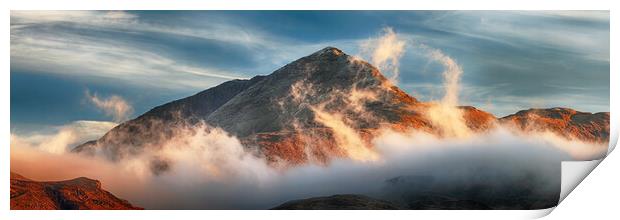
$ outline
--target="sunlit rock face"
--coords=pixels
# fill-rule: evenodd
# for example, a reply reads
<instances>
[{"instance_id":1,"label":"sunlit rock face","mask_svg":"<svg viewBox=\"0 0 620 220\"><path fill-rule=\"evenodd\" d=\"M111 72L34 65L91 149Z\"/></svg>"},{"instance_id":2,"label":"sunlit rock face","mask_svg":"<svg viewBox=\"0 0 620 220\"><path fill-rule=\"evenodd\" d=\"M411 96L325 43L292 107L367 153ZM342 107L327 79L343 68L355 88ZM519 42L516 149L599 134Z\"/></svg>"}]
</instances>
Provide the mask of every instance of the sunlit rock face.
<instances>
[{"instance_id":1,"label":"sunlit rock face","mask_svg":"<svg viewBox=\"0 0 620 220\"><path fill-rule=\"evenodd\" d=\"M321 163L327 163L331 157L350 157L357 160L372 160L377 158L368 143L380 128L396 128L400 129L413 128L432 130L427 120L420 115L418 101L393 85L372 65L348 55L335 48L329 47L293 62L277 70L256 84L239 94L207 117L207 124L220 127L243 140L247 146L256 146L273 162L283 161L288 164L301 164L309 161Z\"/></svg>"},{"instance_id":2,"label":"sunlit rock face","mask_svg":"<svg viewBox=\"0 0 620 220\"><path fill-rule=\"evenodd\" d=\"M118 198L101 188L101 184L99 181L90 179L83 177L62 181L48 181L44 182L31 180L18 174L11 172L10 187L10 206L12 210L21 210L28 209L41 210L46 209L50 210L61 209L85 209L89 210L96 209L102 210L123 209L142 209L132 205L125 200Z\"/></svg>"},{"instance_id":3,"label":"sunlit rock face","mask_svg":"<svg viewBox=\"0 0 620 220\"><path fill-rule=\"evenodd\" d=\"M500 122L506 125L511 126L526 132L532 132L549 131L559 135L568 139L572 139L605 144L609 141L610 123L609 124L610 116L609 112L602 112L596 113L582 112L567 108L551 108L547 109L533 109L523 110L511 115L501 118Z\"/></svg>"}]
</instances>

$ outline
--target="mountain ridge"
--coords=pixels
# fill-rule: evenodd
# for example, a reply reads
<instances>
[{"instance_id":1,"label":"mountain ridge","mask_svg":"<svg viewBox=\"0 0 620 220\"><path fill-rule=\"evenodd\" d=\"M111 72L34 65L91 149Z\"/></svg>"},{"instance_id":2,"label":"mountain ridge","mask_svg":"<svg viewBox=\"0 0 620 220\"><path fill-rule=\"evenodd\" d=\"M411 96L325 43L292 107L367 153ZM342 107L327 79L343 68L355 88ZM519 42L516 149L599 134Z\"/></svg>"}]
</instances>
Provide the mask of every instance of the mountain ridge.
<instances>
[{"instance_id":1,"label":"mountain ridge","mask_svg":"<svg viewBox=\"0 0 620 220\"><path fill-rule=\"evenodd\" d=\"M175 129L180 126L193 126L203 121L211 127L218 127L238 138L246 148L252 148L255 153L266 158L272 164L282 164L286 167L311 162L325 165L333 158L349 157L358 160L368 160L373 158L371 142L381 129L387 128L402 132L416 130L442 136L443 130L424 114L435 104L419 101L392 84L378 69L367 62L348 55L335 47L327 47L312 54L294 61L265 76L257 76L249 80L232 80L200 92L195 95L158 106L133 120L122 123L99 139L74 147L73 152L92 154L100 150L113 160L137 154L161 141L166 140L175 135ZM531 121L543 130L547 129L563 137L573 137L582 141L605 142L609 137L609 114L589 114L572 110L578 115L575 123L560 123L555 115L543 113L554 109L542 110L497 118L492 114L471 106L460 106L459 110L466 126L474 132L482 132L503 124L526 124ZM520 131L535 131L526 126L511 126ZM524 115L537 115L537 121ZM582 131L578 129L593 129L593 131ZM575 133L568 136L564 132Z\"/></svg>"},{"instance_id":2,"label":"mountain ridge","mask_svg":"<svg viewBox=\"0 0 620 220\"><path fill-rule=\"evenodd\" d=\"M609 141L609 137L610 123L609 125L610 116L610 112L596 112L598 113L583 112L568 108L558 107L544 109L536 108L532 108L525 110L517 111L519 112L497 119L502 123L509 126L517 127L517 129L527 132L538 131L550 131L562 137L569 139L574 139L591 142L600 143L605 143Z\"/></svg>"}]
</instances>

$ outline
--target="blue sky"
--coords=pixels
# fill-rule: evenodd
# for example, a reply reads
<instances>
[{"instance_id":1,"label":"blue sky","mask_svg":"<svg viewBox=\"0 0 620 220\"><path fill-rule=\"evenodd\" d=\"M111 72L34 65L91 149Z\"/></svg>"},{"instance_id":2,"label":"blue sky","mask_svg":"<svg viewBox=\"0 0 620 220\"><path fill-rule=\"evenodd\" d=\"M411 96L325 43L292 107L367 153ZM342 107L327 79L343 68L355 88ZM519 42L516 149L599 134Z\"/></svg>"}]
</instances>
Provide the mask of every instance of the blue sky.
<instances>
[{"instance_id":1,"label":"blue sky","mask_svg":"<svg viewBox=\"0 0 620 220\"><path fill-rule=\"evenodd\" d=\"M525 108L565 106L588 112L609 111L609 13L605 11L33 11L11 11L11 132L23 132L47 126L67 124L77 120L112 121L112 117L90 101L88 93L105 99L114 96L122 97L131 108L128 118L133 118L158 105L193 94L228 80L268 74L288 63L327 46L335 46L352 55L360 55L360 44L370 38L376 37L384 27L391 27L407 44L400 65L399 87L424 102L441 98L441 66L432 62L418 51L414 45L423 44L441 50L456 61L463 69L461 105L474 105L501 117Z\"/></svg>"}]
</instances>

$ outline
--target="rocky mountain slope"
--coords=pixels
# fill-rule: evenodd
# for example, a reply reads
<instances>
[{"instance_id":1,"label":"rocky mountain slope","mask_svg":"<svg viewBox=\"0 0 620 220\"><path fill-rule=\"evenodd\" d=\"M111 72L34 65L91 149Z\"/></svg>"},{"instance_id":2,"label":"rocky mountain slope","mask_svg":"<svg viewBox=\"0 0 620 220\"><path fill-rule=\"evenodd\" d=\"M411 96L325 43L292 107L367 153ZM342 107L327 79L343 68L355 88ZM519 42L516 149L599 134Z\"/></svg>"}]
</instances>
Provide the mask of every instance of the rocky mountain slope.
<instances>
[{"instance_id":1,"label":"rocky mountain slope","mask_svg":"<svg viewBox=\"0 0 620 220\"><path fill-rule=\"evenodd\" d=\"M143 147L152 145L156 146L158 143L175 135L175 130L180 126L190 126L196 124L239 93L261 80L264 76L257 76L249 80L232 80L198 93L192 96L178 100L156 107L135 119L122 123L108 132L98 140L88 142L74 148L73 151L89 154L94 154L96 149L103 150L111 159L115 160L129 154L135 154L141 152Z\"/></svg>"},{"instance_id":2,"label":"rocky mountain slope","mask_svg":"<svg viewBox=\"0 0 620 220\"><path fill-rule=\"evenodd\" d=\"M592 142L605 143L609 142L610 120L610 116L609 112L601 112L593 114L588 112L582 112L567 108L551 108L549 109L533 109L523 110L511 115L499 119L500 122L526 132L537 131L550 131L566 138Z\"/></svg>"},{"instance_id":3,"label":"rocky mountain slope","mask_svg":"<svg viewBox=\"0 0 620 220\"><path fill-rule=\"evenodd\" d=\"M159 106L133 120L120 124L101 138L76 147L73 151L90 154L102 152L114 160L127 156L138 154L148 148L157 148L159 143L174 136L178 127L191 126L204 122L211 127L218 127L239 138L245 147L263 156L273 164L288 166L310 162L322 164L328 163L332 158L347 157L358 160L370 160L374 157L370 141L384 128L400 131L415 130L442 136L445 132L425 115L434 104L421 102L402 91L383 76L377 68L364 61L346 54L337 48L329 47L299 59L266 76L258 76L248 80L233 80L206 90L195 95ZM525 131L542 129L586 141L607 141L609 136L609 113L588 114L566 109L559 113L552 109L521 112L498 120L493 114L468 106L459 107L466 126L474 132L482 132L500 124L515 124L514 128Z\"/></svg>"},{"instance_id":4,"label":"rocky mountain slope","mask_svg":"<svg viewBox=\"0 0 620 220\"><path fill-rule=\"evenodd\" d=\"M46 181L44 182L31 180L15 173L11 172L10 185L10 208L13 210L21 210L26 209L30 210L55 209L100 209L104 210L121 209L142 209L132 205L127 201L118 198L101 188L101 184L99 181L81 177L69 180L61 181Z\"/></svg>"},{"instance_id":5,"label":"rocky mountain slope","mask_svg":"<svg viewBox=\"0 0 620 220\"><path fill-rule=\"evenodd\" d=\"M209 89L190 97L159 106L139 117L119 125L98 140L85 143L75 148L74 152L93 153L97 150L104 152L112 159L139 153L147 146L155 146L160 141L172 137L177 126L191 126L203 120L210 126L221 128L240 139L247 147L256 147L269 161L295 165L307 162L327 163L331 157L355 157L362 160L372 156L368 151L370 140L378 129L387 127L397 130L415 129L433 133L440 133L422 113L429 105L418 101L390 83L377 69L368 63L345 54L337 48L329 47L287 65L266 76L258 76L248 80L234 80ZM469 125L473 128L487 127L495 117L487 113L479 114L480 110L470 107L462 110L473 113ZM347 134L333 131L345 129Z\"/></svg>"}]
</instances>

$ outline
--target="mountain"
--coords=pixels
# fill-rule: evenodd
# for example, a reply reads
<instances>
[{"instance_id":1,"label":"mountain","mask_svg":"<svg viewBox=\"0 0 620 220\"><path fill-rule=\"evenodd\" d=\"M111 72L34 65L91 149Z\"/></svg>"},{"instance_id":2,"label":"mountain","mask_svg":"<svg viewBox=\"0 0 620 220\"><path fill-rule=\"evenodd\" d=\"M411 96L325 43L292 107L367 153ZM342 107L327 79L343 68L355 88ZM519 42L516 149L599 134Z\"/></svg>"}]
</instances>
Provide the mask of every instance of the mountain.
<instances>
[{"instance_id":1,"label":"mountain","mask_svg":"<svg viewBox=\"0 0 620 220\"><path fill-rule=\"evenodd\" d=\"M47 181L43 182L31 180L15 173L11 172L10 177L10 208L13 210L22 210L26 209L30 210L55 209L100 209L104 210L121 209L142 209L132 205L125 200L119 199L107 191L103 190L99 181L81 177L69 180L61 181Z\"/></svg>"},{"instance_id":2,"label":"mountain","mask_svg":"<svg viewBox=\"0 0 620 220\"><path fill-rule=\"evenodd\" d=\"M606 143L609 141L610 123L610 116L609 112L602 112L596 113L582 112L567 108L533 109L523 110L511 115L498 119L502 123L514 127L526 132L537 131L550 131L566 138L599 143Z\"/></svg>"},{"instance_id":3,"label":"mountain","mask_svg":"<svg viewBox=\"0 0 620 220\"><path fill-rule=\"evenodd\" d=\"M337 48L329 47L297 60L266 76L258 76L248 80L233 80L209 89L192 96L159 106L133 120L121 124L96 141L91 141L76 147L72 151L90 154L100 150L113 159L117 159L142 152L147 147L172 137L178 126L191 126L202 121L213 127L219 127L240 139L245 146L254 146L270 161L274 163L282 162L293 165L308 162L327 163L331 157L355 157L362 160L373 155L369 155L370 141L380 128L387 127L397 130L417 129L432 133L440 133L422 113L430 105L418 101L390 83L375 67L366 62L345 54ZM485 127L488 121L477 118L469 123L472 128ZM471 107L463 109L467 112L480 110Z\"/></svg>"},{"instance_id":4,"label":"mountain","mask_svg":"<svg viewBox=\"0 0 620 220\"><path fill-rule=\"evenodd\" d=\"M176 136L180 127L195 127L200 123L205 123L211 128L218 127L238 138L245 147L264 157L274 166L292 166L309 162L327 165L332 158L348 157L357 160L371 160L376 157L370 142L384 128L400 131L416 130L441 136L448 135L439 125L433 123L426 114L437 103L421 102L400 89L383 76L377 68L364 61L346 54L337 48L328 47L284 66L268 75L255 77L248 80L235 80L226 82L191 96L159 106L136 118L118 125L99 139L85 143L74 148L74 152L89 154L102 152L113 160L142 153L145 149L161 147L157 144ZM535 120L518 114L499 119L489 113L470 106L460 106L459 110L464 120L464 125L474 132L483 132L502 123L533 124L560 134L569 131L586 140L607 140L609 135L609 116L596 119L584 114L575 113L570 122L562 123L557 120L568 120L567 118L558 118L553 114L542 114ZM168 167L165 161L154 159L155 167ZM528 130L531 126L512 126L521 130Z\"/></svg>"},{"instance_id":5,"label":"mountain","mask_svg":"<svg viewBox=\"0 0 620 220\"><path fill-rule=\"evenodd\" d=\"M198 93L192 96L178 100L156 107L135 119L123 123L115 127L98 140L87 142L73 149L74 152L80 152L88 154L94 154L99 145L111 159L116 160L128 154L135 154L140 153L143 147L149 145L155 145L161 141L174 136L176 127L196 124L239 93L262 79L264 76L257 76L249 80L232 80Z\"/></svg>"}]
</instances>

